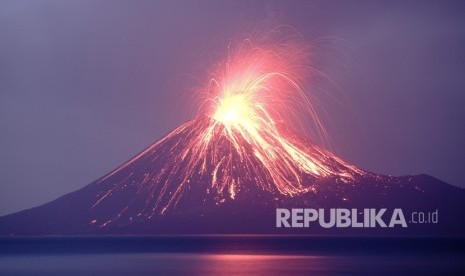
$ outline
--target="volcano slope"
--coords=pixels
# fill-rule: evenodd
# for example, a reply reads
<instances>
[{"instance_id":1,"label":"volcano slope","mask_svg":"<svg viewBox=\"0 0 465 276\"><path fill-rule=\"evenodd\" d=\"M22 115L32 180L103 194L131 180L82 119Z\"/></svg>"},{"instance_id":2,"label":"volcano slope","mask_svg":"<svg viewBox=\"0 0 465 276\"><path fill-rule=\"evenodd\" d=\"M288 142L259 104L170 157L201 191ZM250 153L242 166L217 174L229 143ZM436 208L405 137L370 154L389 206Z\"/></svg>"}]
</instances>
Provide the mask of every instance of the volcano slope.
<instances>
[{"instance_id":1,"label":"volcano slope","mask_svg":"<svg viewBox=\"0 0 465 276\"><path fill-rule=\"evenodd\" d=\"M349 164L282 123L275 125L276 130L285 140L270 134L260 134L258 142L248 135L215 123L208 117L199 117L180 126L131 159L108 174L83 188L40 206L5 216L0 218L0 235L11 235L166 234L237 234L242 233L299 234L374 235L462 235L465 231L464 221L465 191L427 175L419 175L395 177L366 172ZM409 227L381 228L322 228L317 223L307 228L276 228L276 208L324 208L327 216L330 208L356 208L360 214L367 208L402 208ZM438 211L438 223L410 224L412 212L432 213Z\"/></svg>"}]
</instances>

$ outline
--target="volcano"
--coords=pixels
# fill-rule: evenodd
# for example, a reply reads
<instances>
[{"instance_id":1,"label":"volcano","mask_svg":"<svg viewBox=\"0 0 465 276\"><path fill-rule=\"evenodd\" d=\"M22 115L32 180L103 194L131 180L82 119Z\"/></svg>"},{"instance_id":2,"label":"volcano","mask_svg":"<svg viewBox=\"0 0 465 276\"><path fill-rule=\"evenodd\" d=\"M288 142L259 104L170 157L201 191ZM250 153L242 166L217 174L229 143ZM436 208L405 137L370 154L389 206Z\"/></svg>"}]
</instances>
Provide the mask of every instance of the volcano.
<instances>
[{"instance_id":1,"label":"volcano","mask_svg":"<svg viewBox=\"0 0 465 276\"><path fill-rule=\"evenodd\" d=\"M282 137L286 137L285 141L266 133L259 137L263 152L257 149L256 141L238 130L223 125L208 117L199 117L183 124L105 176L77 191L70 193L44 205L5 216L0 218L0 235L146 234L209 234L232 233L339 234L389 234L462 235L465 229L463 213L465 194L463 190L426 175L394 177L367 172L349 164L284 123L276 123L273 127ZM314 228L296 229L276 228L276 208L398 208L402 208L408 219L409 212L439 212L438 224L409 224L408 228L384 229L332 229Z\"/></svg>"},{"instance_id":2,"label":"volcano","mask_svg":"<svg viewBox=\"0 0 465 276\"><path fill-rule=\"evenodd\" d=\"M294 127L309 126L311 136L321 141L327 134L320 116L321 110L314 92L303 84L319 70L310 70L306 48L292 41L293 36L283 37L278 36L256 42L248 38L236 47L231 46L226 59L219 62L208 76L205 87L198 91L206 100L200 104L196 118L183 124L108 174L83 188L44 205L0 218L0 234L159 234L274 233L336 234L374 232L428 234L447 233L464 234L463 210L465 199L464 191L426 175L398 177L378 175L357 168L320 146ZM411 227L394 229L348 228L276 228L276 208L401 208L406 212L438 213L440 222L426 225L414 223Z\"/></svg>"}]
</instances>

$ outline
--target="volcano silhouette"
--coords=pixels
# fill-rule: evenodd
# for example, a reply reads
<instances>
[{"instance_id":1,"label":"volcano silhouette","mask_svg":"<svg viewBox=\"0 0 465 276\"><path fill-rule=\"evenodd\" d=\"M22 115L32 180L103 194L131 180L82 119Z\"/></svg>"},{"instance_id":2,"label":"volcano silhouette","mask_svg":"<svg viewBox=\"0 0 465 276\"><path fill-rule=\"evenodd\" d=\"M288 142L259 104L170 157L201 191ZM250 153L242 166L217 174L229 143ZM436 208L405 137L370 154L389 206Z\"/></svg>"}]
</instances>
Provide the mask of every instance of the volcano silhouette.
<instances>
[{"instance_id":1,"label":"volcano silhouette","mask_svg":"<svg viewBox=\"0 0 465 276\"><path fill-rule=\"evenodd\" d=\"M211 123L211 118L201 117L182 125L110 173L79 190L63 196L49 203L0 218L0 235L59 235L82 234L186 234L255 233L316 234L392 234L461 235L465 232L463 211L465 199L464 190L426 175L394 177L367 172L350 165L283 123L276 127L294 144L298 144L310 158L332 173L321 175L303 172L296 176L288 176L291 181L294 177L302 183L294 193L281 190L276 177L271 174L247 140L234 142L243 145L241 155L220 128L213 132L209 146L203 149L205 160L193 164L188 162L198 154L190 145ZM402 208L406 215L413 211L430 212L438 210L440 221L436 224L409 224L409 228L377 229L325 229L318 227L294 229L276 228L276 208L377 208ZM278 151L282 145L273 142Z\"/></svg>"}]
</instances>

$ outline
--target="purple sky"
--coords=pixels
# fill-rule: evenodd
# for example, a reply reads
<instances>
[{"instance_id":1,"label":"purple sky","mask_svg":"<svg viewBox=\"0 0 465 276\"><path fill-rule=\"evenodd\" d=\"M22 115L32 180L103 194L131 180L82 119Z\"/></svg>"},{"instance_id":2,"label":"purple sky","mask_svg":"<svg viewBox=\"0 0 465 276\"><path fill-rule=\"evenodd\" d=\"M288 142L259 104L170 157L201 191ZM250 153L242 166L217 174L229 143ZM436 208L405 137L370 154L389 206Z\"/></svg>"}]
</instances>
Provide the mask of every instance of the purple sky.
<instances>
[{"instance_id":1,"label":"purple sky","mask_svg":"<svg viewBox=\"0 0 465 276\"><path fill-rule=\"evenodd\" d=\"M317 39L323 43L316 48L317 65L339 85L339 91L329 83L321 83L319 90L345 96L338 102L322 99L331 117L328 127L334 151L348 161L366 170L393 175L427 173L455 185L465 187L464 165L465 149L465 6L459 2L421 1L255 1L5 1L0 1L0 215L35 206L82 187L108 172L194 114L189 94L195 78L202 78L212 55L224 55L227 43L243 30L260 23L272 20L292 25L310 42Z\"/></svg>"}]
</instances>

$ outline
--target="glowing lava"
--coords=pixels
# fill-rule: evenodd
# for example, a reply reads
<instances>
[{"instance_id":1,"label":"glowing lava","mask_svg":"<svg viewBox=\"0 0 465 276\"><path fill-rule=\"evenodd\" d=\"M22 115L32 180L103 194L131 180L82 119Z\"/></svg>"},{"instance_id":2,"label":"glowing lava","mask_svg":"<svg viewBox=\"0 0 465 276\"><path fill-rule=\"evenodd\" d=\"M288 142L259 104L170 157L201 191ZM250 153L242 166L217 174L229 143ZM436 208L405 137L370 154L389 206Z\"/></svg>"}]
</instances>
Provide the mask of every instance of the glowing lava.
<instances>
[{"instance_id":1,"label":"glowing lava","mask_svg":"<svg viewBox=\"0 0 465 276\"><path fill-rule=\"evenodd\" d=\"M246 95L235 95L221 100L215 113L212 118L222 123L226 126L230 127L234 126L238 127L243 126L258 127L254 125L253 119L256 115L252 107L245 96Z\"/></svg>"},{"instance_id":2,"label":"glowing lava","mask_svg":"<svg viewBox=\"0 0 465 276\"><path fill-rule=\"evenodd\" d=\"M137 196L130 201L134 206L128 205L115 219L121 217L129 208L136 208L136 202L144 202L138 210L138 216L149 217L166 212L177 205L187 190L202 189L204 194L203 202L210 197L218 204L235 199L253 189L277 196L295 196L316 189L314 184L321 179L332 177L348 182L364 172L338 158L328 151L308 141L299 138L287 125L297 126L308 120L317 132L324 136L324 129L316 111L311 102L311 94L303 90L300 84L305 76L302 64L307 59L302 48L286 43L266 45L258 45L247 40L234 52L230 52L227 59L219 64L216 72L212 73L203 94L206 98L198 118L182 125L138 155L105 177L100 182L104 181L115 175L124 180L116 183L104 194L100 195L94 207L110 197L118 191L128 189L127 183L131 183L137 190Z\"/></svg>"},{"instance_id":3,"label":"glowing lava","mask_svg":"<svg viewBox=\"0 0 465 276\"><path fill-rule=\"evenodd\" d=\"M258 159L272 179L272 187L267 183L256 182L263 189L271 192L278 191L282 194L290 196L308 191L309 186L302 183L302 174L308 174L317 177L325 177L334 175L349 179L353 173L362 173L351 166L344 164L344 169L340 170L324 162L328 157L322 158L314 153L306 151L305 147L292 141L278 130L276 122L284 120L294 122L304 117L312 120L314 126L319 132L324 133L323 127L307 95L299 85L299 63L306 59L303 50L293 47L290 52L289 45L281 46L276 44L269 48L264 48L247 41L235 52L230 54L228 59L211 78L207 91L215 96L213 100L213 120L203 136L204 147L208 147L219 127L222 135L226 136L233 146L233 150L240 156L240 162L253 163L244 149L244 142L253 148L253 158ZM231 194L235 193L235 184L240 183L240 178L235 179L231 170L219 163L215 171L222 170L223 176L222 180L213 179L213 186L220 187L226 185ZM234 162L229 156L222 157L230 164ZM299 111L302 117L289 115L296 115L295 111ZM219 122L224 128L218 126Z\"/></svg>"}]
</instances>

